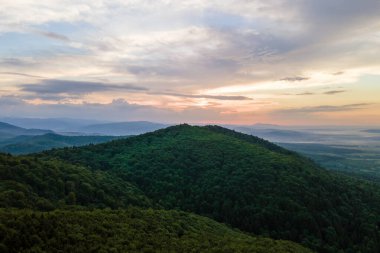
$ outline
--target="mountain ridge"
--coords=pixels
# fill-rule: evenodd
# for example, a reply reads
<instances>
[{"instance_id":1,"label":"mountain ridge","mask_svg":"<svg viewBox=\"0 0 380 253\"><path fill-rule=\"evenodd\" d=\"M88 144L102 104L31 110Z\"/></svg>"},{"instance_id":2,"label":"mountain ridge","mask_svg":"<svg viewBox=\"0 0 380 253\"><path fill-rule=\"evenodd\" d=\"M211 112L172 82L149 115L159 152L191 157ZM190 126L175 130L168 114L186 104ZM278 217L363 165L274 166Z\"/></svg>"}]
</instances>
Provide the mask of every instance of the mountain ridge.
<instances>
[{"instance_id":1,"label":"mountain ridge","mask_svg":"<svg viewBox=\"0 0 380 253\"><path fill-rule=\"evenodd\" d=\"M14 136L21 135L37 135L49 133L53 133L54 132L50 130L38 129L28 129L20 127L10 124L4 122L0 122L0 138L3 139L10 138Z\"/></svg>"}]
</instances>

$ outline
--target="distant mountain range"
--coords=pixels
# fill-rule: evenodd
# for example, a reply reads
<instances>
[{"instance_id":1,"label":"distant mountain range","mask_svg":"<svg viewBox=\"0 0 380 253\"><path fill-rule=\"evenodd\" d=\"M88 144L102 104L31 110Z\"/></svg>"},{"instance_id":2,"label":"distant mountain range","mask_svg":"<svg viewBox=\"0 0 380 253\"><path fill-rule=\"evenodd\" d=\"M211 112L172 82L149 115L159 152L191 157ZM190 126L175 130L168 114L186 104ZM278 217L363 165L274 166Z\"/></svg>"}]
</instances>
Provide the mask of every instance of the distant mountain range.
<instances>
[{"instance_id":1,"label":"distant mountain range","mask_svg":"<svg viewBox=\"0 0 380 253\"><path fill-rule=\"evenodd\" d=\"M127 136L140 134L166 127L166 125L157 123L140 121L138 122L122 122L102 124L97 124L85 126L79 126L76 123L73 129L67 128L69 124L63 124L66 130L77 131L75 132L59 132L59 134L51 130L35 129L29 129L13 125L6 123L0 122L0 152L3 152L15 154L24 154L37 152L54 148L68 147L73 146L80 146L90 144L96 144ZM45 125L57 128L56 124L60 124L60 120L53 119L52 121L40 119L32 120L34 119L27 119L18 123L24 122L24 124L31 122L33 126L41 126L41 122L45 122Z\"/></svg>"},{"instance_id":2,"label":"distant mountain range","mask_svg":"<svg viewBox=\"0 0 380 253\"><path fill-rule=\"evenodd\" d=\"M359 174L376 181L380 181L380 158L379 153L380 129L367 127L331 126L285 126L269 124L256 124L252 125L223 125L224 127L265 139L305 155L329 169ZM15 154L27 154L55 148L101 143L125 136L137 135L167 127L171 124L158 123L146 121L116 122L105 122L94 120L68 119L63 118L51 119L16 118L4 118L9 122L0 124L0 151ZM347 154L347 150L357 152ZM17 126L9 123L10 122L17 123Z\"/></svg>"},{"instance_id":3,"label":"distant mountain range","mask_svg":"<svg viewBox=\"0 0 380 253\"><path fill-rule=\"evenodd\" d=\"M25 154L38 152L54 148L70 147L75 146L81 146L91 144L96 144L105 142L120 138L116 136L68 136L60 135L52 133L47 134L31 136L22 135L12 138L0 141L0 152L15 154Z\"/></svg>"},{"instance_id":4,"label":"distant mountain range","mask_svg":"<svg viewBox=\"0 0 380 253\"><path fill-rule=\"evenodd\" d=\"M134 121L132 122L120 122L112 123L98 124L86 126L79 129L79 133L80 132L91 134L112 135L116 136L127 135L136 135L157 130L169 126L169 125L159 123L155 123L146 121Z\"/></svg>"},{"instance_id":5,"label":"distant mountain range","mask_svg":"<svg viewBox=\"0 0 380 253\"><path fill-rule=\"evenodd\" d=\"M15 126L7 123L0 122L0 140L2 139L6 139L21 135L31 136L34 135L40 135L49 133L53 133L54 132L50 130L34 129L28 129L20 127Z\"/></svg>"},{"instance_id":6,"label":"distant mountain range","mask_svg":"<svg viewBox=\"0 0 380 253\"><path fill-rule=\"evenodd\" d=\"M80 119L62 118L12 118L8 117L6 118L0 118L0 121L3 122L25 128L48 129L57 132L75 132L82 127L94 124L107 123L103 121L93 120Z\"/></svg>"},{"instance_id":7,"label":"distant mountain range","mask_svg":"<svg viewBox=\"0 0 380 253\"><path fill-rule=\"evenodd\" d=\"M135 135L157 130L168 126L171 124L155 123L156 122L143 121L109 122L90 120L73 119L59 118L46 119L32 118L2 118L0 121L5 122L4 124L14 125L14 127L25 128L30 129L28 128L48 129L57 133L65 135L86 135L90 134L94 135L110 135L114 136Z\"/></svg>"}]
</instances>

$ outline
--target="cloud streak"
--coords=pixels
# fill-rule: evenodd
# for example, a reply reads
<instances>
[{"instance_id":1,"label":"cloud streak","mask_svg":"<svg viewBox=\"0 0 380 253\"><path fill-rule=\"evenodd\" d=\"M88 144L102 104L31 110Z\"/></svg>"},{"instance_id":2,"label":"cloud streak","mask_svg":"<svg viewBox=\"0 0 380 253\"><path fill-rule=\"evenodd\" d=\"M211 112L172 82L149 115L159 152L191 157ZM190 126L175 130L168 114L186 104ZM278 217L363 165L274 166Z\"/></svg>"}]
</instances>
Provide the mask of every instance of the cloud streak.
<instances>
[{"instance_id":1,"label":"cloud streak","mask_svg":"<svg viewBox=\"0 0 380 253\"><path fill-rule=\"evenodd\" d=\"M333 95L346 92L346 90L330 90L332 91L327 91L322 94L329 95Z\"/></svg>"},{"instance_id":2,"label":"cloud streak","mask_svg":"<svg viewBox=\"0 0 380 253\"><path fill-rule=\"evenodd\" d=\"M164 92L161 92L157 93L149 93L147 94L159 95L172 96L176 97L191 98L197 98L195 99L201 98L206 99L223 100L236 101L249 100L253 100L252 98L245 96L235 96L215 95L211 95L191 94L184 94L178 93Z\"/></svg>"},{"instance_id":3,"label":"cloud streak","mask_svg":"<svg viewBox=\"0 0 380 253\"><path fill-rule=\"evenodd\" d=\"M305 77L295 76L297 77L288 77L280 79L280 81L295 82L299 82L304 81L309 79L311 78Z\"/></svg>"},{"instance_id":4,"label":"cloud streak","mask_svg":"<svg viewBox=\"0 0 380 253\"><path fill-rule=\"evenodd\" d=\"M311 95L317 95L315 93L311 92L304 92L300 93L295 94L298 96Z\"/></svg>"},{"instance_id":5,"label":"cloud streak","mask_svg":"<svg viewBox=\"0 0 380 253\"><path fill-rule=\"evenodd\" d=\"M70 42L70 39L68 37L61 34L55 33L56 32L44 31L36 31L36 33L51 39L60 41L65 42Z\"/></svg>"},{"instance_id":6,"label":"cloud streak","mask_svg":"<svg viewBox=\"0 0 380 253\"><path fill-rule=\"evenodd\" d=\"M10 72L0 72L0 75L8 75L21 76L26 77L39 78L43 78L42 76L32 75L24 73Z\"/></svg>"},{"instance_id":7,"label":"cloud streak","mask_svg":"<svg viewBox=\"0 0 380 253\"><path fill-rule=\"evenodd\" d=\"M34 84L26 84L20 85L21 91L33 93L38 94L70 94L81 95L98 92L113 91L147 91L147 88L132 85L128 84L112 84L97 82L76 81L66 80L43 80L42 82Z\"/></svg>"},{"instance_id":8,"label":"cloud streak","mask_svg":"<svg viewBox=\"0 0 380 253\"><path fill-rule=\"evenodd\" d=\"M298 114L309 113L315 113L336 112L344 112L356 110L364 109L371 105L372 104L366 103L358 103L354 104L348 104L336 106L328 105L314 106L297 108L278 110L277 109L276 113L284 113L289 114L294 113Z\"/></svg>"}]
</instances>

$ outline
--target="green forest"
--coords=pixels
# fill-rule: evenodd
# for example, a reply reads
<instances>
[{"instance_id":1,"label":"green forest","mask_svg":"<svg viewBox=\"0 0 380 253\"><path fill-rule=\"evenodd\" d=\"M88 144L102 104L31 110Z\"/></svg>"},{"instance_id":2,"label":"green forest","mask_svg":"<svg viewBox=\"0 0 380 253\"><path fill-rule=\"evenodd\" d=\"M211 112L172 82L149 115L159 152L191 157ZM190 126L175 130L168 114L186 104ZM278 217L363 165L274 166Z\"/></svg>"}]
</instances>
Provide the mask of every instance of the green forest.
<instances>
[{"instance_id":1,"label":"green forest","mask_svg":"<svg viewBox=\"0 0 380 253\"><path fill-rule=\"evenodd\" d=\"M186 125L180 125L129 138L114 140L106 143L81 147L55 149L27 156L0 155L0 166L1 246L3 252L59 252L63 247L64 252L126 252L306 252L311 251L331 253L336 252L380 252L380 188L377 184L325 170L309 159L259 138L214 126L199 127Z\"/></svg>"},{"instance_id":2,"label":"green forest","mask_svg":"<svg viewBox=\"0 0 380 253\"><path fill-rule=\"evenodd\" d=\"M288 253L312 253L308 249L288 241L275 241L267 238L253 237L206 218L184 212L147 209L143 210L135 207L122 210L58 210L51 212L42 212L19 210L8 211L0 210L0 219L5 221L0 228L2 239L0 246L1 252L143 252L219 252Z\"/></svg>"}]
</instances>

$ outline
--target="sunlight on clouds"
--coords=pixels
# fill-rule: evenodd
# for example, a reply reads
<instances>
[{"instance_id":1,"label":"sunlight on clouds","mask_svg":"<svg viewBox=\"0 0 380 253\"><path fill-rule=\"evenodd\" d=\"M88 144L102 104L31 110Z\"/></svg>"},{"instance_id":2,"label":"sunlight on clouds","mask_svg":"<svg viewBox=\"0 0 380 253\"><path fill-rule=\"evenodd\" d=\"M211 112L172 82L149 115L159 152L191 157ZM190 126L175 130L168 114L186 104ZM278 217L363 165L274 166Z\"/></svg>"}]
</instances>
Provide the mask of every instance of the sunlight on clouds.
<instances>
[{"instance_id":1,"label":"sunlight on clouds","mask_svg":"<svg viewBox=\"0 0 380 253\"><path fill-rule=\"evenodd\" d=\"M90 0L18 0L10 1L0 0L0 98L10 102L9 95L14 95L30 104L37 105L81 106L85 109L91 104L98 104L110 108L116 106L115 99L124 99L122 105L131 110L137 107L153 113L164 112L172 115L172 120L184 118L204 120L210 115L210 121L232 121L253 123L262 120L279 123L287 117L279 119L276 110L364 103L376 103L376 90L370 88L378 83L380 79L377 75L370 86L362 77L380 74L380 63L378 59L380 52L380 19L378 13L380 2L348 0L343 4L339 1L306 1L272 0L264 1L228 0L218 1L186 0L182 1L166 0ZM74 95L75 90L65 93L38 94L21 89L27 84L35 87L48 80L96 83L111 87L116 84L126 84L146 88L146 90L95 90ZM372 108L363 108L360 113L351 114L358 119L380 115ZM349 113L331 112L339 122L349 122ZM325 113L317 117L334 123L334 117ZM296 116L292 120L296 122L303 121ZM20 107L26 104L14 102Z\"/></svg>"},{"instance_id":2,"label":"sunlight on clouds","mask_svg":"<svg viewBox=\"0 0 380 253\"><path fill-rule=\"evenodd\" d=\"M369 69L352 69L338 75L337 75L332 71L328 73L324 73L318 72L311 73L305 72L304 76L306 76L305 80L296 80L292 81L286 80L278 80L270 82L260 82L253 84L238 85L222 87L208 90L204 90L204 93L209 94L227 94L234 93L243 94L248 92L263 91L277 91L302 88L312 88L322 86L338 84L347 84L357 82L361 76L370 73L376 73L373 68Z\"/></svg>"}]
</instances>

